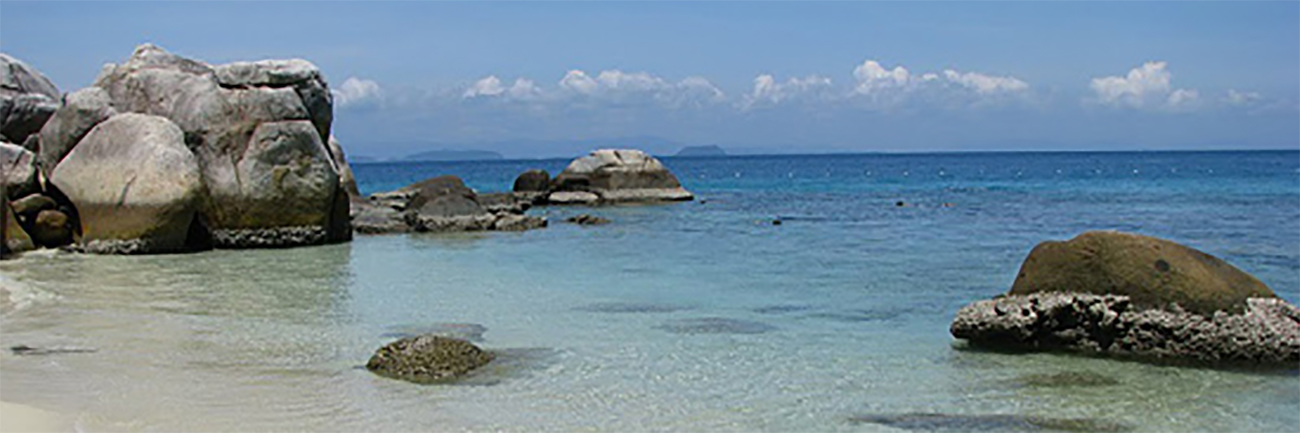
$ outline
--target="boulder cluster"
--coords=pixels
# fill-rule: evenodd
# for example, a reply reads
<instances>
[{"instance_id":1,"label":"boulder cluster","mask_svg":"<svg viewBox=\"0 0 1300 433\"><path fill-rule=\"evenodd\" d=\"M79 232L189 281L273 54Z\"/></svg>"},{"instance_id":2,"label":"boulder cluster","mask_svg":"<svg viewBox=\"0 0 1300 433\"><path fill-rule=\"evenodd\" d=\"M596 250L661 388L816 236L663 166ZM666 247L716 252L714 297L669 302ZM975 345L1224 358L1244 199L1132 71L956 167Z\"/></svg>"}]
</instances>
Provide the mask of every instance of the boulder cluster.
<instances>
[{"instance_id":1,"label":"boulder cluster","mask_svg":"<svg viewBox=\"0 0 1300 433\"><path fill-rule=\"evenodd\" d=\"M5 226L6 245L16 251L27 247L20 238L27 234L36 246L54 247L69 244L81 251L108 253L158 253L210 248L284 247L350 240L349 193L357 190L340 145L331 137L332 97L320 69L305 60L269 60L212 65L172 54L152 44L140 45L124 63L106 65L91 86L60 97L50 82L22 63L3 56L3 138L24 145L0 144L5 170L5 199L13 204L13 223Z\"/></svg>"},{"instance_id":2,"label":"boulder cluster","mask_svg":"<svg viewBox=\"0 0 1300 433\"><path fill-rule=\"evenodd\" d=\"M621 149L604 149L594 151L588 155L574 160L554 179L548 179L546 171L530 171L523 174L515 183L515 192L532 192L544 196L544 201L549 204L612 204L634 202L691 201L695 197L682 187L677 178L657 159L639 150Z\"/></svg>"},{"instance_id":3,"label":"boulder cluster","mask_svg":"<svg viewBox=\"0 0 1300 433\"><path fill-rule=\"evenodd\" d=\"M1294 367L1300 360L1300 309L1279 298L1259 280L1216 257L1167 240L1118 232L1088 232L1066 242L1044 242L1033 249L1025 260L1009 294L961 308L951 326L951 334L976 346L1023 350L1059 350L1143 358L1217 363L1230 362Z\"/></svg>"}]
</instances>

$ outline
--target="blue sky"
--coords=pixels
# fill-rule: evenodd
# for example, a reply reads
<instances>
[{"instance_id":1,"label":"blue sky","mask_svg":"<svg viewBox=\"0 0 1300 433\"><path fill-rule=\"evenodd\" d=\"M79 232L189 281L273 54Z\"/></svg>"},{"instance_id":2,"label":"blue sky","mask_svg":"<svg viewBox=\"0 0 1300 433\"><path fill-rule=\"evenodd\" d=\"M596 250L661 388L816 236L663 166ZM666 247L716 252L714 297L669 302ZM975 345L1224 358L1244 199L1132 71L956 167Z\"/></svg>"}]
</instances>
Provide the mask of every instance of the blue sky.
<instances>
[{"instance_id":1,"label":"blue sky","mask_svg":"<svg viewBox=\"0 0 1300 433\"><path fill-rule=\"evenodd\" d=\"M282 2L278 3L0 2L0 49L39 68L65 92L89 85L103 63L122 61L138 43L153 42L177 53L215 63L251 59L301 57L320 65L336 94L336 133L352 154L394 156L434 147L497 150L511 156L567 156L578 150L565 142L633 144L622 137L659 137L680 144L713 144L761 152L1299 148L1300 144L1300 2L1000 2L600 3Z\"/></svg>"}]
</instances>

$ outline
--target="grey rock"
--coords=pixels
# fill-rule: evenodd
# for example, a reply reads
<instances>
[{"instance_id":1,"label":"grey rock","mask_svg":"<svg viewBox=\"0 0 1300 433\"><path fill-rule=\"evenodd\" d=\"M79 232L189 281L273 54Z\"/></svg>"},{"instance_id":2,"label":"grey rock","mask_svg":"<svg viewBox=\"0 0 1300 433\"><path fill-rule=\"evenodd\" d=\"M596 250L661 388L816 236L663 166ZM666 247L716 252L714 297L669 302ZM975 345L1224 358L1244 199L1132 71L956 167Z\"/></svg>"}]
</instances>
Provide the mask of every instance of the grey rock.
<instances>
[{"instance_id":1,"label":"grey rock","mask_svg":"<svg viewBox=\"0 0 1300 433\"><path fill-rule=\"evenodd\" d=\"M337 174L338 174L340 183L346 192L352 197L360 197L359 189L353 172L340 143L332 136L330 135L327 143L333 165Z\"/></svg>"},{"instance_id":2,"label":"grey rock","mask_svg":"<svg viewBox=\"0 0 1300 433\"><path fill-rule=\"evenodd\" d=\"M52 172L57 165L94 126L114 115L116 111L111 105L111 99L106 91L98 87L89 87L71 93L66 96L63 106L58 109L40 131L39 165L47 172Z\"/></svg>"},{"instance_id":3,"label":"grey rock","mask_svg":"<svg viewBox=\"0 0 1300 433\"><path fill-rule=\"evenodd\" d=\"M3 219L3 236L0 236L0 251L6 254L11 253L19 253L35 249L35 244L30 236L18 222L17 217L13 214L12 209L4 205L0 212L4 212Z\"/></svg>"},{"instance_id":4,"label":"grey rock","mask_svg":"<svg viewBox=\"0 0 1300 433\"><path fill-rule=\"evenodd\" d=\"M531 169L519 175L514 182L513 187L513 192L544 192L549 190L551 179L550 175L547 171L538 169Z\"/></svg>"},{"instance_id":5,"label":"grey rock","mask_svg":"<svg viewBox=\"0 0 1300 433\"><path fill-rule=\"evenodd\" d=\"M601 201L611 203L630 202L676 201L693 200L693 195L682 187L678 180L659 160L640 151L623 149L618 150L604 149L574 160L554 179L554 191L585 192L595 194Z\"/></svg>"},{"instance_id":6,"label":"grey rock","mask_svg":"<svg viewBox=\"0 0 1300 433\"><path fill-rule=\"evenodd\" d=\"M57 88L41 73L25 63L6 54L0 53L0 135L15 143L24 144L30 135L37 133L59 107L60 94Z\"/></svg>"},{"instance_id":7,"label":"grey rock","mask_svg":"<svg viewBox=\"0 0 1300 433\"><path fill-rule=\"evenodd\" d=\"M522 231L543 228L547 226L547 219L540 217L527 215L505 214L497 217L492 226L491 230L502 231Z\"/></svg>"},{"instance_id":8,"label":"grey rock","mask_svg":"<svg viewBox=\"0 0 1300 433\"><path fill-rule=\"evenodd\" d=\"M215 66L171 54L158 47L142 44L124 64L107 66L94 83L105 90L118 111L153 114L169 118L184 132L185 142L197 157L207 191L201 211L218 247L279 247L350 239L348 193L340 182L340 172L327 144L332 105L324 79L314 65L302 60L243 62Z\"/></svg>"},{"instance_id":9,"label":"grey rock","mask_svg":"<svg viewBox=\"0 0 1300 433\"><path fill-rule=\"evenodd\" d=\"M549 194L546 199L547 204L568 205L589 205L594 204L600 201L601 197L593 193L584 191L558 191Z\"/></svg>"},{"instance_id":10,"label":"grey rock","mask_svg":"<svg viewBox=\"0 0 1300 433\"><path fill-rule=\"evenodd\" d=\"M477 194L477 202L487 211L494 214L522 214L533 206L533 199L527 194L505 193L490 193L488 194Z\"/></svg>"},{"instance_id":11,"label":"grey rock","mask_svg":"<svg viewBox=\"0 0 1300 433\"><path fill-rule=\"evenodd\" d=\"M1190 360L1214 363L1238 362L1295 366L1300 360L1300 310L1283 300L1275 298L1249 298L1244 312L1238 314L1219 311L1210 316L1174 309L1139 308L1128 296L1049 292L1009 296L974 303L963 308L957 313L950 330L953 336L970 341L971 345L1026 350L1060 350L1174 360Z\"/></svg>"},{"instance_id":12,"label":"grey rock","mask_svg":"<svg viewBox=\"0 0 1300 433\"><path fill-rule=\"evenodd\" d=\"M404 214L398 210L388 206L377 205L364 201L352 201L351 206L351 224L354 231L363 234L403 233L411 231L411 227L406 223Z\"/></svg>"},{"instance_id":13,"label":"grey rock","mask_svg":"<svg viewBox=\"0 0 1300 433\"><path fill-rule=\"evenodd\" d=\"M182 131L165 117L127 113L117 115L98 125L65 157L52 174L51 181L76 207L82 229L79 243L113 244L124 241L146 247L132 252L164 252L181 250L193 243L207 240L188 239L204 190L197 159L185 145Z\"/></svg>"},{"instance_id":14,"label":"grey rock","mask_svg":"<svg viewBox=\"0 0 1300 433\"><path fill-rule=\"evenodd\" d=\"M0 179L3 183L3 188L7 195L4 199L23 197L29 194L39 192L40 188L35 154L15 144L0 142Z\"/></svg>"},{"instance_id":15,"label":"grey rock","mask_svg":"<svg viewBox=\"0 0 1300 433\"><path fill-rule=\"evenodd\" d=\"M424 335L416 337L404 338L384 346L377 350L367 363L365 368L381 376L422 384L445 383L469 375L472 371L488 364L494 359L495 355L463 340L433 335Z\"/></svg>"}]
</instances>

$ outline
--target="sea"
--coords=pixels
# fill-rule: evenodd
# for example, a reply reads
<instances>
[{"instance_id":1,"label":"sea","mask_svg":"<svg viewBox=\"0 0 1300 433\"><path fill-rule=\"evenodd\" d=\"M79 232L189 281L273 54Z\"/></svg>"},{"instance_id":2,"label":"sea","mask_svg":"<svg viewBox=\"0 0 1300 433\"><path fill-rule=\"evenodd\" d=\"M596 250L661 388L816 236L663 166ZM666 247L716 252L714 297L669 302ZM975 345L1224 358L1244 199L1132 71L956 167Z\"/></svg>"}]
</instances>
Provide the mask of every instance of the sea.
<instances>
[{"instance_id":1,"label":"sea","mask_svg":"<svg viewBox=\"0 0 1300 433\"><path fill-rule=\"evenodd\" d=\"M1291 303L1300 302L1300 151L1204 152L855 154L662 159L697 200L672 204L611 207L538 207L528 213L549 218L549 228L524 232L358 236L346 244L273 250L222 250L183 255L101 256L42 251L0 263L0 281L10 290L10 307L0 318L0 399L59 413L78 431L860 431L1293 431L1300 423L1300 375L1292 370L1221 369L1050 353L1018 354L973 350L948 334L951 321L961 306L1007 292L1024 257L1038 242L1067 239L1089 230L1118 230L1166 238L1215 255L1254 275ZM497 360L462 383L420 386L373 375L362 367L377 348L400 337L429 332L457 334L499 354ZM453 173L479 192L508 191L516 174L533 167L559 173L568 159L354 164L362 192L388 191L428 177ZM580 213L611 219L604 226L577 226L563 221ZM37 353L9 350L16 345L45 351Z\"/></svg>"}]
</instances>

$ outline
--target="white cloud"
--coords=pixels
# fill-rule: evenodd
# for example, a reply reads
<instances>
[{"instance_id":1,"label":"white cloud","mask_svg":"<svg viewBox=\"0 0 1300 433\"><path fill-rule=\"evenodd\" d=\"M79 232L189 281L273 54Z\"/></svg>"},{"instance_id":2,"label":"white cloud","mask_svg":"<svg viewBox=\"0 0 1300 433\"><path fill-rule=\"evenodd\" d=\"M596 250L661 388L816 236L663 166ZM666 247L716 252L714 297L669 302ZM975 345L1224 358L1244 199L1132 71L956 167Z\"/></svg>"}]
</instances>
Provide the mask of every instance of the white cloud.
<instances>
[{"instance_id":1,"label":"white cloud","mask_svg":"<svg viewBox=\"0 0 1300 433\"><path fill-rule=\"evenodd\" d=\"M815 75L811 75L803 78L794 77L787 80L783 83L776 81L772 75L763 74L755 78L753 91L744 97L740 104L741 109L748 109L760 104L779 104L786 100L805 99L825 94L832 86L831 79Z\"/></svg>"},{"instance_id":2,"label":"white cloud","mask_svg":"<svg viewBox=\"0 0 1300 433\"><path fill-rule=\"evenodd\" d=\"M375 103L382 99L383 92L379 84L373 80L361 79L354 77L349 77L336 89L331 90L334 100L335 106L339 107L356 106L365 105L371 103Z\"/></svg>"},{"instance_id":3,"label":"white cloud","mask_svg":"<svg viewBox=\"0 0 1300 433\"><path fill-rule=\"evenodd\" d=\"M962 73L952 70L944 70L944 77L951 82L975 91L980 94L993 94L1005 92L1015 92L1027 90L1029 86L1026 82L1012 77L1005 77L993 76L972 72ZM933 74L926 74L927 78ZM937 75L930 80L937 79Z\"/></svg>"},{"instance_id":4,"label":"white cloud","mask_svg":"<svg viewBox=\"0 0 1300 433\"><path fill-rule=\"evenodd\" d=\"M1244 106L1256 104L1262 100L1262 96L1258 92L1240 91L1233 89L1229 89L1226 95L1223 99L1224 103L1235 106Z\"/></svg>"},{"instance_id":5,"label":"white cloud","mask_svg":"<svg viewBox=\"0 0 1300 433\"><path fill-rule=\"evenodd\" d=\"M1171 85L1172 75L1167 69L1167 63L1162 61L1151 61L1129 71L1126 76L1111 76L1092 79L1090 86L1094 93L1096 102L1105 105L1120 107L1166 109L1183 109L1192 107L1199 100L1199 91L1186 89L1173 89Z\"/></svg>"},{"instance_id":6,"label":"white cloud","mask_svg":"<svg viewBox=\"0 0 1300 433\"><path fill-rule=\"evenodd\" d=\"M949 69L941 73L929 72L917 74L900 65L888 68L873 60L866 60L852 71L857 84L849 93L849 97L864 100L869 108L887 109L908 103L922 103L940 106L957 107L986 104L1004 100L1006 96L1026 94L1030 87L1025 81L1009 76L998 76L975 72L965 72Z\"/></svg>"},{"instance_id":7,"label":"white cloud","mask_svg":"<svg viewBox=\"0 0 1300 433\"><path fill-rule=\"evenodd\" d=\"M507 97L526 100L540 97L541 89L531 80L518 77L510 87L505 87L500 79L493 74L477 81L462 93L462 99L469 99L483 97Z\"/></svg>"}]
</instances>

